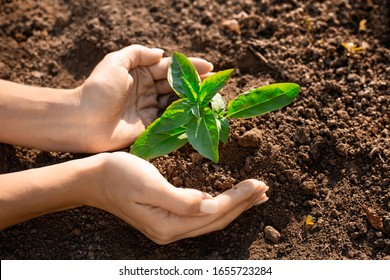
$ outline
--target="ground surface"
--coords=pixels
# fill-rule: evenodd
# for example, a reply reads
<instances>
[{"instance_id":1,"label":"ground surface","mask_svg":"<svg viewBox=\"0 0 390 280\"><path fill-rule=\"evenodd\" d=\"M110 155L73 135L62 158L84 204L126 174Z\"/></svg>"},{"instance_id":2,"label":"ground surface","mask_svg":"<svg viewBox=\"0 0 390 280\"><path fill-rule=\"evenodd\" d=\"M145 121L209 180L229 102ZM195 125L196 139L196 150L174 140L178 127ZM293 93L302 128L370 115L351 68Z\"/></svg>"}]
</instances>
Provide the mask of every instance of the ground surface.
<instances>
[{"instance_id":1,"label":"ground surface","mask_svg":"<svg viewBox=\"0 0 390 280\"><path fill-rule=\"evenodd\" d=\"M302 85L301 93L295 102L288 108L253 119L232 122L230 140L220 147L221 159L219 165L197 157L189 146L152 162L174 185L199 188L215 194L246 178L262 179L271 186L269 202L246 212L224 230L164 246L157 245L117 218L100 210L86 207L40 217L0 232L0 259L345 259L390 259L390 235L371 226L362 206L369 207L388 224L390 208L390 166L389 81L390 75L389 2L385 0L351 1L347 0L321 1L304 1L252 0L102 1L67 1L0 0L0 78L33 85L67 88L78 86L106 53L133 43L165 49L168 56L173 49L192 56L201 56L212 62L217 70L235 68L235 74L222 93L227 100L251 88L268 83L290 81ZM49 165L85 155L46 152L0 144L0 172L3 173ZM265 226L271 226L280 233L280 240L275 243L265 237ZM365 46L365 50L348 53L341 44L350 42ZM314 216L315 226L310 229L303 228L305 216ZM237 20L238 25L222 25L223 20ZM365 30L359 31L359 21L366 19Z\"/></svg>"}]
</instances>

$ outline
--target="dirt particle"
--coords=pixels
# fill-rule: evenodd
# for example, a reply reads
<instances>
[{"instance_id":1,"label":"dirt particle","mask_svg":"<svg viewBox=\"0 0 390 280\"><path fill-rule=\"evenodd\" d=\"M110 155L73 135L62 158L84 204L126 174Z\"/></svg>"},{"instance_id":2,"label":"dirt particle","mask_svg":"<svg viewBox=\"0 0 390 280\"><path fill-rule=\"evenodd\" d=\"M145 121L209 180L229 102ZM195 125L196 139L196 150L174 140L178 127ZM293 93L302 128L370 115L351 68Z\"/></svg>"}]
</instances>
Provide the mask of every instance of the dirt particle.
<instances>
[{"instance_id":1,"label":"dirt particle","mask_svg":"<svg viewBox=\"0 0 390 280\"><path fill-rule=\"evenodd\" d=\"M280 242L281 235L276 229L271 226L267 226L264 228L264 232L265 238L276 244Z\"/></svg>"},{"instance_id":2,"label":"dirt particle","mask_svg":"<svg viewBox=\"0 0 390 280\"><path fill-rule=\"evenodd\" d=\"M304 128L297 128L297 129L294 135L294 141L295 141L300 144L309 144L311 142L310 131Z\"/></svg>"},{"instance_id":3,"label":"dirt particle","mask_svg":"<svg viewBox=\"0 0 390 280\"><path fill-rule=\"evenodd\" d=\"M332 209L330 213L333 218L338 218L340 214L339 213L336 209Z\"/></svg>"},{"instance_id":4,"label":"dirt particle","mask_svg":"<svg viewBox=\"0 0 390 280\"><path fill-rule=\"evenodd\" d=\"M349 155L348 154L349 148L350 148L348 144L342 143L338 143L340 144L337 144L336 148L339 154L345 156Z\"/></svg>"},{"instance_id":5,"label":"dirt particle","mask_svg":"<svg viewBox=\"0 0 390 280\"><path fill-rule=\"evenodd\" d=\"M31 74L33 77L38 79L42 77L44 74L38 71L32 71Z\"/></svg>"},{"instance_id":6,"label":"dirt particle","mask_svg":"<svg viewBox=\"0 0 390 280\"><path fill-rule=\"evenodd\" d=\"M390 216L386 216L382 218L383 226L384 230L389 233L390 233Z\"/></svg>"},{"instance_id":7,"label":"dirt particle","mask_svg":"<svg viewBox=\"0 0 390 280\"><path fill-rule=\"evenodd\" d=\"M183 186L183 179L179 177L174 177L172 183L174 186L179 187Z\"/></svg>"},{"instance_id":8,"label":"dirt particle","mask_svg":"<svg viewBox=\"0 0 390 280\"><path fill-rule=\"evenodd\" d=\"M252 170L251 161L251 157L247 157L245 161L244 170L247 174L248 173Z\"/></svg>"},{"instance_id":9,"label":"dirt particle","mask_svg":"<svg viewBox=\"0 0 390 280\"><path fill-rule=\"evenodd\" d=\"M87 255L88 259L95 259L95 252L93 251L89 251Z\"/></svg>"},{"instance_id":10,"label":"dirt particle","mask_svg":"<svg viewBox=\"0 0 390 280\"><path fill-rule=\"evenodd\" d=\"M260 146L262 138L262 134L260 130L256 128L254 128L244 133L238 140L238 144L242 147L256 147Z\"/></svg>"},{"instance_id":11,"label":"dirt particle","mask_svg":"<svg viewBox=\"0 0 390 280\"><path fill-rule=\"evenodd\" d=\"M304 181L301 185L302 190L307 194L311 195L316 194L316 185L314 181L308 180L306 181Z\"/></svg>"},{"instance_id":12,"label":"dirt particle","mask_svg":"<svg viewBox=\"0 0 390 280\"><path fill-rule=\"evenodd\" d=\"M79 237L80 235L81 237L81 230L79 228L75 228L72 230L72 234Z\"/></svg>"},{"instance_id":13,"label":"dirt particle","mask_svg":"<svg viewBox=\"0 0 390 280\"><path fill-rule=\"evenodd\" d=\"M197 162L201 161L204 157L200 154L196 152L194 152L189 155L189 156L193 162Z\"/></svg>"},{"instance_id":14,"label":"dirt particle","mask_svg":"<svg viewBox=\"0 0 390 280\"><path fill-rule=\"evenodd\" d=\"M356 223L352 222L349 222L346 226L347 231L350 232L354 232L356 229Z\"/></svg>"}]
</instances>

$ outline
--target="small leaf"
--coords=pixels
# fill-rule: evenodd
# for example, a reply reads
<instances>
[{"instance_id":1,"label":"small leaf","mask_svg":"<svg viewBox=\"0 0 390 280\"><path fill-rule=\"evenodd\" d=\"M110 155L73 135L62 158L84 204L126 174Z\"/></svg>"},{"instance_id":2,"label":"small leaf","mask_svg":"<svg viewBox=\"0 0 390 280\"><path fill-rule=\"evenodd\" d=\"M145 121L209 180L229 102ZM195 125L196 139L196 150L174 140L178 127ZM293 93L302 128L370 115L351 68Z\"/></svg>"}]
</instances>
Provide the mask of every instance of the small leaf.
<instances>
[{"instance_id":1,"label":"small leaf","mask_svg":"<svg viewBox=\"0 0 390 280\"><path fill-rule=\"evenodd\" d=\"M314 226L315 222L314 224L314 220L313 216L309 215L307 215L305 219L305 227L306 229L310 229Z\"/></svg>"},{"instance_id":2,"label":"small leaf","mask_svg":"<svg viewBox=\"0 0 390 280\"><path fill-rule=\"evenodd\" d=\"M291 103L299 93L300 87L298 84L292 83L276 83L264 86L263 86L240 95L235 99L229 102L228 107L228 113L225 117L238 118L249 118L270 112L281 108Z\"/></svg>"},{"instance_id":3,"label":"small leaf","mask_svg":"<svg viewBox=\"0 0 390 280\"><path fill-rule=\"evenodd\" d=\"M186 128L181 127L168 131L155 133L152 129L147 129L139 136L137 140L132 146L130 152L133 154L146 160L162 156L178 149L185 145L188 141L186 135Z\"/></svg>"},{"instance_id":4,"label":"small leaf","mask_svg":"<svg viewBox=\"0 0 390 280\"><path fill-rule=\"evenodd\" d=\"M206 106L212 99L215 95L217 93L221 90L220 89L224 87L227 81L231 75L233 73L234 69L227 69L229 70L220 71L208 77L204 80L200 86L199 100L201 101L201 106Z\"/></svg>"},{"instance_id":5,"label":"small leaf","mask_svg":"<svg viewBox=\"0 0 390 280\"><path fill-rule=\"evenodd\" d=\"M199 119L194 118L189 122L187 130L187 135L189 143L202 155L207 158L215 162L219 161L218 147L219 143L219 130L217 125L217 121L211 109L203 111Z\"/></svg>"},{"instance_id":6,"label":"small leaf","mask_svg":"<svg viewBox=\"0 0 390 280\"><path fill-rule=\"evenodd\" d=\"M223 97L218 93L212 98L211 102L211 106L213 110L214 111L218 114L219 114L224 111L226 107L226 103Z\"/></svg>"},{"instance_id":7,"label":"small leaf","mask_svg":"<svg viewBox=\"0 0 390 280\"><path fill-rule=\"evenodd\" d=\"M190 109L191 105L188 99L181 99L172 103L166 110L161 117L157 119L149 126L146 129L138 138L132 146L130 152L144 159L149 159L164 155L178 149L188 142L185 132L186 132L187 123L193 118L193 116Z\"/></svg>"},{"instance_id":8,"label":"small leaf","mask_svg":"<svg viewBox=\"0 0 390 280\"><path fill-rule=\"evenodd\" d=\"M357 30L362 31L366 31L366 25L367 21L368 20L364 19L360 21L359 24L359 29Z\"/></svg>"},{"instance_id":9,"label":"small leaf","mask_svg":"<svg viewBox=\"0 0 390 280\"><path fill-rule=\"evenodd\" d=\"M359 46L356 44L352 42L346 42L348 43L342 42L341 45L348 51L346 52L353 53L359 51L363 51L367 48L364 46Z\"/></svg>"},{"instance_id":10,"label":"small leaf","mask_svg":"<svg viewBox=\"0 0 390 280\"><path fill-rule=\"evenodd\" d=\"M168 68L168 74L167 78L169 83L175 92L181 97L185 97L189 98L188 93L184 88L183 83L183 77L188 81L195 93L198 93L199 91L200 78L195 68L189 59L185 55L178 52L173 52L171 58L171 62Z\"/></svg>"},{"instance_id":11,"label":"small leaf","mask_svg":"<svg viewBox=\"0 0 390 280\"><path fill-rule=\"evenodd\" d=\"M158 133L172 130L172 129L184 126L189 122L192 117L191 110L191 105L188 99L180 99L175 101L169 106L167 108L161 117L155 120L147 129L153 129L153 133Z\"/></svg>"}]
</instances>

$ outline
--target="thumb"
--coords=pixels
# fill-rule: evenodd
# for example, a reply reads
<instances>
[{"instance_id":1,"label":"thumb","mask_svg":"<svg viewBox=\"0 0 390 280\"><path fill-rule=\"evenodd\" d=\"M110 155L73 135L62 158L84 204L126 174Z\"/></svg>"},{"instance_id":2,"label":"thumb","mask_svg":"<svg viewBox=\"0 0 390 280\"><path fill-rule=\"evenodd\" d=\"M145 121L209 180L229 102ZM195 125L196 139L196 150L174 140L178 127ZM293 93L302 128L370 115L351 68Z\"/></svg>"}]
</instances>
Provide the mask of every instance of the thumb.
<instances>
[{"instance_id":1,"label":"thumb","mask_svg":"<svg viewBox=\"0 0 390 280\"><path fill-rule=\"evenodd\" d=\"M117 51L110 54L112 57L116 59L128 70L135 68L139 66L147 66L152 65L158 62L163 57L164 50L157 48L149 48L144 46L138 45L131 45L129 46Z\"/></svg>"}]
</instances>

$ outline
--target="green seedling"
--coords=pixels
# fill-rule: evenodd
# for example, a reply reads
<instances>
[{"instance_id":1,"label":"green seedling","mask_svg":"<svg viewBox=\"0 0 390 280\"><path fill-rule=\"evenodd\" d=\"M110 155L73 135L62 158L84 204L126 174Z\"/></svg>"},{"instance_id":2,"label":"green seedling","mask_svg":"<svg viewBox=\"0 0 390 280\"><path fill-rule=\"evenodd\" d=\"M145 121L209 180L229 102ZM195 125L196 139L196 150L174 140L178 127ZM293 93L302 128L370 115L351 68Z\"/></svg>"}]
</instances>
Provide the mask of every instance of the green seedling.
<instances>
[{"instance_id":1,"label":"green seedling","mask_svg":"<svg viewBox=\"0 0 390 280\"><path fill-rule=\"evenodd\" d=\"M298 94L300 89L299 85L292 83L279 83L263 86L249 91L240 95L226 105L225 100L219 92L226 84L234 69L220 71L208 77L202 81L194 66L186 56L178 52L173 52L168 70L168 81L175 93L179 96L178 100L169 105L165 112L150 125L146 129L132 146L130 152L144 159L150 159L167 154L182 147L188 142L203 156L215 162L219 162L219 142L227 143L229 133L229 118L248 118L261 115L281 108L291 103Z\"/></svg>"}]
</instances>

